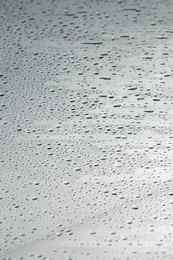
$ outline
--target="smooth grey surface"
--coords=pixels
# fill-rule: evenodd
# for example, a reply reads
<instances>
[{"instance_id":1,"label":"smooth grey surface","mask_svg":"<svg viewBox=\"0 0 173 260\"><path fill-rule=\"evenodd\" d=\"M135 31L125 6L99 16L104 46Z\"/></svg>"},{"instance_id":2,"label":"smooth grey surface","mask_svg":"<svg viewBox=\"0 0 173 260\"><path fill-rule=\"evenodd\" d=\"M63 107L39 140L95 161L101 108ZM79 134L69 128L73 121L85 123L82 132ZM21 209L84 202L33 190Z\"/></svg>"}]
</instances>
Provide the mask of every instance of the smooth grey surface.
<instances>
[{"instance_id":1,"label":"smooth grey surface","mask_svg":"<svg viewBox=\"0 0 173 260\"><path fill-rule=\"evenodd\" d=\"M1 0L0 5L0 126L1 130L0 199L0 259L9 260L29 259L76 260L128 260L173 259L173 101L173 1L151 1L73 0L58 1L44 0L19 1Z\"/></svg>"}]
</instances>

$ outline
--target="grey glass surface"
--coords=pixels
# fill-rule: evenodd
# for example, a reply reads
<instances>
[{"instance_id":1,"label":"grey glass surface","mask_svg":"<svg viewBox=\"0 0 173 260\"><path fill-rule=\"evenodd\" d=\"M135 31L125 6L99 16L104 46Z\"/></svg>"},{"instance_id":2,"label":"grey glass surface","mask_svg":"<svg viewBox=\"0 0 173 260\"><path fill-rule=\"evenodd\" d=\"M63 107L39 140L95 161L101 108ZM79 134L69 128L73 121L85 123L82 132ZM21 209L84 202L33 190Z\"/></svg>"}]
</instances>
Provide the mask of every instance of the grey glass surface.
<instances>
[{"instance_id":1,"label":"grey glass surface","mask_svg":"<svg viewBox=\"0 0 173 260\"><path fill-rule=\"evenodd\" d=\"M29 0L20 1L0 0L0 145L0 259L6 260L37 259L62 260L129 260L173 259L173 118L173 1L121 0Z\"/></svg>"}]
</instances>

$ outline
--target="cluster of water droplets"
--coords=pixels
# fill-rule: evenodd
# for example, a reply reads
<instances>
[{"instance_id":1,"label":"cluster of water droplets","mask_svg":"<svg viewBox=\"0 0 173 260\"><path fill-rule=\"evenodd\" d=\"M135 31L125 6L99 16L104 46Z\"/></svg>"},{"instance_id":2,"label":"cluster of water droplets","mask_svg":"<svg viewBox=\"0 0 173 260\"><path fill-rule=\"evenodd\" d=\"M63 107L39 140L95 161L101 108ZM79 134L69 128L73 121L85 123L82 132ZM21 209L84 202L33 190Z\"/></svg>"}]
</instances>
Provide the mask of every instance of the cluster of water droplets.
<instances>
[{"instance_id":1,"label":"cluster of water droplets","mask_svg":"<svg viewBox=\"0 0 173 260\"><path fill-rule=\"evenodd\" d=\"M172 44L173 38L172 17L173 11L171 1L150 1L132 0L128 1L98 0L73 0L61 1L49 0L45 1L35 0L17 1L3 0L0 4L0 66L0 139L1 143L0 216L0 257L4 260L35 259L62 259L66 260L93 259L127 259L172 259L173 219L173 158L172 154L173 122L173 92L172 83L173 71L172 67L173 53Z\"/></svg>"}]
</instances>

